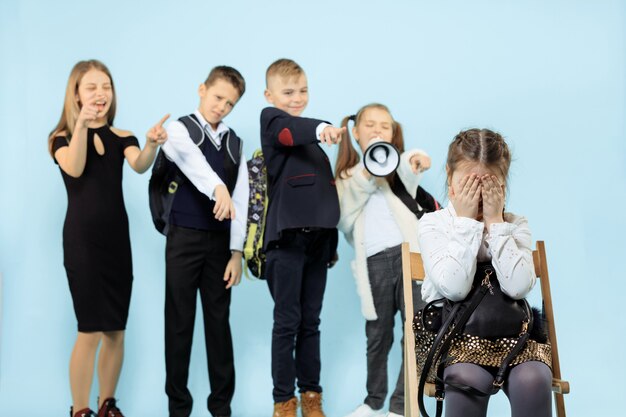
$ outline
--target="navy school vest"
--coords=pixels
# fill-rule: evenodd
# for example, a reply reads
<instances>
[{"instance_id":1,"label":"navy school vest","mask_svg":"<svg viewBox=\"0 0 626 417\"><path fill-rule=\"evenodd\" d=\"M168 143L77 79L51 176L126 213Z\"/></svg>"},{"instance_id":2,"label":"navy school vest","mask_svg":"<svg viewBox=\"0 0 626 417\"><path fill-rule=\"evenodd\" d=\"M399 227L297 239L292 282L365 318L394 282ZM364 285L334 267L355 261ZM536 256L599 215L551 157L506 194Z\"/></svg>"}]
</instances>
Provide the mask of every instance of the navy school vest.
<instances>
[{"instance_id":1,"label":"navy school vest","mask_svg":"<svg viewBox=\"0 0 626 417\"><path fill-rule=\"evenodd\" d=\"M178 120L183 123L189 132L191 138L200 137L199 141L194 140L201 150L210 166L224 183L232 196L237 179L241 157L241 150L242 142L231 128L222 138L219 148L204 130L200 122L195 115L184 116ZM202 193L181 173L182 177L177 189L170 213L170 223L177 226L210 231L230 231L230 220L217 221L213 212L215 202Z\"/></svg>"}]
</instances>

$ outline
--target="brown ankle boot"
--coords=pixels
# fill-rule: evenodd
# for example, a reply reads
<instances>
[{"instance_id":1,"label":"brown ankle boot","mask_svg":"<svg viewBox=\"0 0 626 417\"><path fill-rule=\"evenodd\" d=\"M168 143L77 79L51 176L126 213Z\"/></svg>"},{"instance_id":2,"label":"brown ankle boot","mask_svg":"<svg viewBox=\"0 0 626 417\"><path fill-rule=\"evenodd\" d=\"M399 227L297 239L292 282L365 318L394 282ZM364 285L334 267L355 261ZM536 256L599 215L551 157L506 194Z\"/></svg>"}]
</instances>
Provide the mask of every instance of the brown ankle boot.
<instances>
[{"instance_id":1,"label":"brown ankle boot","mask_svg":"<svg viewBox=\"0 0 626 417\"><path fill-rule=\"evenodd\" d=\"M273 417L297 417L297 408L298 402L296 397L294 397L289 400L284 402L279 402L274 404L274 410Z\"/></svg>"},{"instance_id":2,"label":"brown ankle boot","mask_svg":"<svg viewBox=\"0 0 626 417\"><path fill-rule=\"evenodd\" d=\"M325 414L323 412L321 402L322 404L322 394L317 392L312 391L308 391L301 394L301 401L302 417L325 417Z\"/></svg>"}]
</instances>

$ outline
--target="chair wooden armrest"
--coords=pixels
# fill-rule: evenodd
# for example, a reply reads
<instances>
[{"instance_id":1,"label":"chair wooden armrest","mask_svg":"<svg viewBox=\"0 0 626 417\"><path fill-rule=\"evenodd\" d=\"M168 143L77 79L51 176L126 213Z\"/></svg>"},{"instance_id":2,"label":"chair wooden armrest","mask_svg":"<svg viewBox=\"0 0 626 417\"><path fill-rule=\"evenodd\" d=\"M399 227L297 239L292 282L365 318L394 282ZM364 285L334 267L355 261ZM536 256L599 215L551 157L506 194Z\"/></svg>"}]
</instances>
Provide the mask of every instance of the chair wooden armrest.
<instances>
[{"instance_id":1,"label":"chair wooden armrest","mask_svg":"<svg viewBox=\"0 0 626 417\"><path fill-rule=\"evenodd\" d=\"M556 394L568 394L570 391L570 385L568 381L561 380L559 379L553 378L552 385L552 391Z\"/></svg>"}]
</instances>

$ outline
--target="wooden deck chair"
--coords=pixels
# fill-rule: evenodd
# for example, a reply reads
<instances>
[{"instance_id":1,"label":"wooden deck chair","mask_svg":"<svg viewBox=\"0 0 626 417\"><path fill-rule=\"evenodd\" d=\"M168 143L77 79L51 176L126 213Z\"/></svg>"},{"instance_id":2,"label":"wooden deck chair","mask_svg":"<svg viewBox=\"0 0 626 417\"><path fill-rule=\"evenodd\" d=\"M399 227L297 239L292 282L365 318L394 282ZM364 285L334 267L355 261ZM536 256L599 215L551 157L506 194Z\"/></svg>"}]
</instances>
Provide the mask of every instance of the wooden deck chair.
<instances>
[{"instance_id":1,"label":"wooden deck chair","mask_svg":"<svg viewBox=\"0 0 626 417\"><path fill-rule=\"evenodd\" d=\"M402 252L403 280L405 307L404 339L405 411L405 417L419 417L419 411L417 403L418 381L418 373L415 355L415 339L412 327L413 315L413 297L411 289L413 280L424 281L425 273L421 257L419 253L410 252L408 243L402 243ZM543 301L543 307L552 348L552 367L553 375L552 390L554 394L556 417L566 417L566 414L563 395L570 392L569 382L561 379L561 374L556 333L545 248L544 241L536 241L536 248L533 252L533 258L535 273L540 282L541 293ZM425 388L425 395L433 397L435 392L434 384L427 384Z\"/></svg>"}]
</instances>

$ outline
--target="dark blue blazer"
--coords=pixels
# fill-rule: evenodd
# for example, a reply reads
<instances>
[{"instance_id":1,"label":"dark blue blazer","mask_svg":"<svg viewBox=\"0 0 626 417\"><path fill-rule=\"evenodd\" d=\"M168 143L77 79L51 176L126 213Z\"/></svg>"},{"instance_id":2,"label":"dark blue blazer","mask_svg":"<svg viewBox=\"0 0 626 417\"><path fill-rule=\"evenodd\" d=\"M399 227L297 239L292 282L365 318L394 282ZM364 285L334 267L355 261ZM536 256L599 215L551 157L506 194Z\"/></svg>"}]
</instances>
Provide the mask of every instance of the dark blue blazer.
<instances>
[{"instance_id":1,"label":"dark blue blazer","mask_svg":"<svg viewBox=\"0 0 626 417\"><path fill-rule=\"evenodd\" d=\"M331 255L336 251L336 229L339 219L339 206L337 192L331 166L327 156L320 146L316 134L316 127L324 121L292 116L281 110L269 106L261 112L261 142L267 168L269 192L269 202L265 232L264 248L270 243L279 239L281 232L286 229L311 228L334 229L333 245Z\"/></svg>"}]
</instances>

